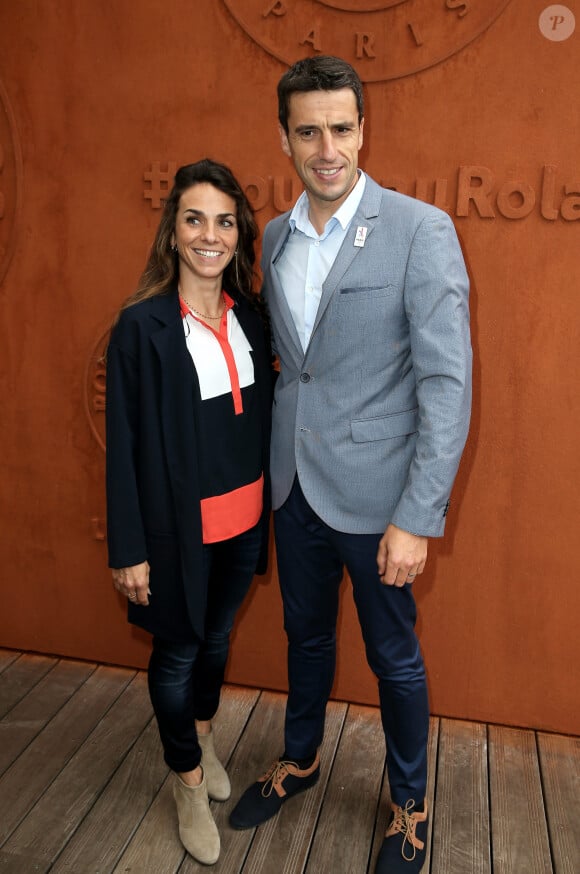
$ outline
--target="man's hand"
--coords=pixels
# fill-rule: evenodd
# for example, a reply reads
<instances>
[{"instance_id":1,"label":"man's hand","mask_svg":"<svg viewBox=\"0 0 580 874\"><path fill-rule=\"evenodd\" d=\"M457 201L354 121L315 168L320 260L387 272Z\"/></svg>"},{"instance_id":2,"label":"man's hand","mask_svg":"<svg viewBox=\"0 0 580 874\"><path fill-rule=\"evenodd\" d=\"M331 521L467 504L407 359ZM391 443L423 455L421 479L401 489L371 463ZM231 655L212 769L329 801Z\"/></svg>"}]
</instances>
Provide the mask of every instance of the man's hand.
<instances>
[{"instance_id":1,"label":"man's hand","mask_svg":"<svg viewBox=\"0 0 580 874\"><path fill-rule=\"evenodd\" d=\"M116 589L133 603L145 606L149 603L148 597L151 593L149 589L149 563L146 561L135 566L117 569L112 569L113 584Z\"/></svg>"},{"instance_id":2,"label":"man's hand","mask_svg":"<svg viewBox=\"0 0 580 874\"><path fill-rule=\"evenodd\" d=\"M390 523L380 541L377 556L377 564L379 576L382 582L387 585L403 586L414 581L416 575L422 573L427 559L428 538L412 534Z\"/></svg>"}]
</instances>

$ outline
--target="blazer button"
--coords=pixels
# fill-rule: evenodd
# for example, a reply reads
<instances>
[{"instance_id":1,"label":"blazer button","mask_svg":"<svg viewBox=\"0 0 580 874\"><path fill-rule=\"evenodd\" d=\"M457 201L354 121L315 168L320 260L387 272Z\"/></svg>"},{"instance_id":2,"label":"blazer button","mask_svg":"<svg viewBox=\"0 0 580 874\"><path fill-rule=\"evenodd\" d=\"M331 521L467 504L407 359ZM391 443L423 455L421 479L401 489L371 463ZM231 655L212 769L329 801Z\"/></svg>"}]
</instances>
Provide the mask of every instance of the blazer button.
<instances>
[{"instance_id":1,"label":"blazer button","mask_svg":"<svg viewBox=\"0 0 580 874\"><path fill-rule=\"evenodd\" d=\"M303 383L307 383L309 382L311 378L309 373L305 372L304 372L300 374L300 381Z\"/></svg>"}]
</instances>

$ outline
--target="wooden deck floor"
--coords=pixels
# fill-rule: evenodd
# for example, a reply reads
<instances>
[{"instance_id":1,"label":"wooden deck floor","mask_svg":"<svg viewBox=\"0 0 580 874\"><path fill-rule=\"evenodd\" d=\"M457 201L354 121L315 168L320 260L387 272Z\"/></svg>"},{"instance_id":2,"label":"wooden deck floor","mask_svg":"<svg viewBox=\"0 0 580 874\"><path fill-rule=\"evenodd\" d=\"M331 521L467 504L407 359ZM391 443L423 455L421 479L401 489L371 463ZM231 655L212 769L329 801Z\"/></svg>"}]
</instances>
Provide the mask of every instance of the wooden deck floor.
<instances>
[{"instance_id":1,"label":"wooden deck floor","mask_svg":"<svg viewBox=\"0 0 580 874\"><path fill-rule=\"evenodd\" d=\"M163 762L143 672L0 650L0 874L128 874L189 874L209 870L186 856L178 840L169 773ZM578 874L580 870L580 739L435 717L431 720L429 800L433 814L425 874ZM233 786L233 801L213 807L222 838L222 856L212 872L227 874L371 874L385 827L388 791L384 776L384 749L378 709L334 702L330 705L322 759L322 776L316 787L286 804L277 818L253 832L234 832L227 824L228 812L242 790L280 753L285 695L228 686L215 727L217 749L227 762Z\"/></svg>"}]
</instances>

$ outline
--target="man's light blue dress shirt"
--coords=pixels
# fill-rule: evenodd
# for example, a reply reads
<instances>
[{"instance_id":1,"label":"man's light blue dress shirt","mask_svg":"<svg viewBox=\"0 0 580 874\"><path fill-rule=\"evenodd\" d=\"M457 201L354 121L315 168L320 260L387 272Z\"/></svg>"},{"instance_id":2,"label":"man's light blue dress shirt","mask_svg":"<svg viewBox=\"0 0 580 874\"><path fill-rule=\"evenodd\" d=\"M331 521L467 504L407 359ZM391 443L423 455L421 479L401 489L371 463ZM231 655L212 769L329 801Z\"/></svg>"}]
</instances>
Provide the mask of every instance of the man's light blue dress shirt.
<instances>
[{"instance_id":1,"label":"man's light blue dress shirt","mask_svg":"<svg viewBox=\"0 0 580 874\"><path fill-rule=\"evenodd\" d=\"M342 244L349 226L360 203L364 190L366 178L361 171L358 181L349 196L328 221L321 235L317 233L309 219L309 203L307 193L303 192L298 199L289 217L290 233L284 249L276 264L276 268L304 351L309 343L322 293L322 288Z\"/></svg>"}]
</instances>

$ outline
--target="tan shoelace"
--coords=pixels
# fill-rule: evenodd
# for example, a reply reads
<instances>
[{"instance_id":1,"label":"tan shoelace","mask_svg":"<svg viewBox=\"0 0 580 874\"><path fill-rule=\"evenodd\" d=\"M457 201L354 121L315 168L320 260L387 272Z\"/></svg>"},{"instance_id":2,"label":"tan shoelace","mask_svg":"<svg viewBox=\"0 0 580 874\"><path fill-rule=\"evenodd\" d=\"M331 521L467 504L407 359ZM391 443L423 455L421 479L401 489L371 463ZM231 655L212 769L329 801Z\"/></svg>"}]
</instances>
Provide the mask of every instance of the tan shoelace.
<instances>
[{"instance_id":1,"label":"tan shoelace","mask_svg":"<svg viewBox=\"0 0 580 874\"><path fill-rule=\"evenodd\" d=\"M401 854L405 861L413 861L416 856L417 849L422 850L424 846L424 842L417 838L416 833L417 820L412 813L415 803L411 798L404 807L397 807L393 820L387 831L387 838L400 832L404 837L401 849ZM412 855L406 855L406 847L407 843L412 849Z\"/></svg>"},{"instance_id":2,"label":"tan shoelace","mask_svg":"<svg viewBox=\"0 0 580 874\"><path fill-rule=\"evenodd\" d=\"M288 766L291 765L298 769L298 765L294 762L290 761L276 761L272 766L260 780L266 781L260 793L265 797L269 797L273 791L280 785L289 773ZM280 796L280 791L276 793Z\"/></svg>"}]
</instances>

